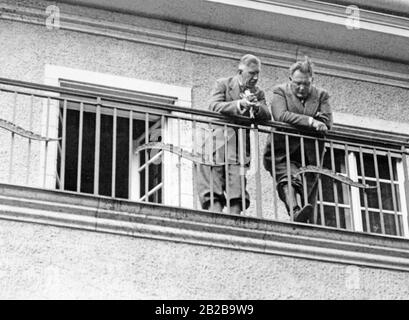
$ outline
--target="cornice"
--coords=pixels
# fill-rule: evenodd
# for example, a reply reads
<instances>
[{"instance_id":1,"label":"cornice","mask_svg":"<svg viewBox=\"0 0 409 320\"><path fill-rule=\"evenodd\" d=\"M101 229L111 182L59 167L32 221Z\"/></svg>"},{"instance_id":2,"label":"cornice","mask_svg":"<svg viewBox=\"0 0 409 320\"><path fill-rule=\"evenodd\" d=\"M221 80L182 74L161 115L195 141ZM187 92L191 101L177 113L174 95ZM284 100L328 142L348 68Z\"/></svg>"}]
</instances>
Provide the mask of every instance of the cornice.
<instances>
[{"instance_id":1,"label":"cornice","mask_svg":"<svg viewBox=\"0 0 409 320\"><path fill-rule=\"evenodd\" d=\"M305 12L304 16L310 16L314 14L320 14L325 15L321 18L328 19L333 23L339 22L340 24L344 25L346 8L352 5L359 8L359 15L361 24L361 28L365 28L369 30L380 30L388 32L392 34L402 33L406 35L409 28L409 20L407 17L376 11L374 7L372 10L367 9L358 4L359 1L352 1L348 4L333 3L329 1L311 0L226 0L205 0L207 1L225 3L233 5L243 6L249 8L257 8L265 10L269 10L269 7L274 6L278 8L282 8L283 11L287 10L291 14L290 10L301 10ZM385 4L385 7L391 7L391 4Z\"/></svg>"},{"instance_id":2,"label":"cornice","mask_svg":"<svg viewBox=\"0 0 409 320\"><path fill-rule=\"evenodd\" d=\"M242 216L234 216L203 211L176 208L160 205L131 202L104 197L38 189L10 185L0 184L0 219L34 223L128 236L166 241L170 241L264 254L275 255L329 262L403 271L409 271L409 241L401 238L374 235L303 224L274 221Z\"/></svg>"},{"instance_id":3,"label":"cornice","mask_svg":"<svg viewBox=\"0 0 409 320\"><path fill-rule=\"evenodd\" d=\"M159 28L141 27L126 23L122 23L70 14L61 13L60 24L61 30L67 30L108 37L180 50L214 56L235 59L241 57L243 53L251 52L259 56L265 65L285 68L296 59L300 52L300 47L293 45L257 39L252 40L248 37L238 35L234 35L234 42L228 39L218 31L214 31L191 26L179 25L175 27L175 23L169 23L170 28ZM356 64L344 63L334 60L329 60L325 58L320 58L320 54L314 55L315 49L302 47L301 52L306 50L313 55L317 73L332 76L404 88L409 88L409 74L382 70L376 67L370 67ZM45 25L46 15L45 11L40 8L32 8L7 4L0 4L0 19L40 25ZM208 34L207 38L201 34ZM324 50L318 50L321 54Z\"/></svg>"}]
</instances>

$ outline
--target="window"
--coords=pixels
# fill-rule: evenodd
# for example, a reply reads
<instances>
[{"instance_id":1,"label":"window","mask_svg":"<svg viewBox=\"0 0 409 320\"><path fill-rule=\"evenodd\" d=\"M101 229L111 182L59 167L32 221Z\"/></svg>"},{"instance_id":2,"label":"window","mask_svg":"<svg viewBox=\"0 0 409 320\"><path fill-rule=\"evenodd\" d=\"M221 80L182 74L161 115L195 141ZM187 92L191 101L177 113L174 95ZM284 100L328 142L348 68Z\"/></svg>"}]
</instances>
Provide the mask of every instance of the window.
<instances>
[{"instance_id":1,"label":"window","mask_svg":"<svg viewBox=\"0 0 409 320\"><path fill-rule=\"evenodd\" d=\"M328 144L328 153L332 153L333 157L329 154L325 157L324 167L332 170L355 181L375 187L368 189L363 189L349 186L338 181L334 181L327 177L322 177L322 203L324 215L320 212L320 204L318 208L318 221L325 219L324 225L361 231L400 236L408 236L407 213L403 183L404 182L402 159L398 153L386 152L376 152L372 149L362 148L357 148L347 151L343 145L335 146L332 150Z\"/></svg>"},{"instance_id":2,"label":"window","mask_svg":"<svg viewBox=\"0 0 409 320\"><path fill-rule=\"evenodd\" d=\"M54 94L61 101L50 99L45 102L42 122L44 134L62 137L65 130L65 151L61 140L59 144L50 144L41 155L42 169L45 177L45 187L53 189L56 187L62 190L80 192L141 201L146 201L174 205L177 198L182 206L191 207L192 197L192 174L188 164L183 168L188 174L179 175L178 157L170 153L156 150L144 150L135 152L136 148L142 144L153 141L177 144L177 135L173 134L178 125L184 127L185 122L175 120L175 112L149 107L149 103L190 107L191 89L177 86L62 67L46 65L46 84L75 90L71 95ZM81 90L95 93L95 97L81 95ZM138 99L137 105L128 103L122 99ZM103 95L115 96L120 98L103 100ZM175 180L183 187L174 189ZM98 94L102 96L101 100L96 100ZM64 112L66 112L66 120L64 125ZM182 177L183 181L177 181L178 177ZM149 131L148 138L144 135Z\"/></svg>"},{"instance_id":3,"label":"window","mask_svg":"<svg viewBox=\"0 0 409 320\"><path fill-rule=\"evenodd\" d=\"M114 118L114 107L125 107L120 103L110 103L110 108L102 107L100 121L97 125L97 108L95 104L95 99L87 98L77 102L78 97L72 96L61 96L64 98L73 100L67 100L66 138L66 148L64 160L58 153L57 172L61 172L62 159L64 163L64 185L60 187L61 179L57 179L57 188L70 191L76 191L123 198L131 198L137 200L144 200L147 193L151 202L162 203L162 178L161 161L154 162L149 151L134 153L135 145L145 140L146 115L143 108L133 107L132 124L130 122L130 113L118 108ZM124 98L141 98L137 92L133 92L71 81L61 80L59 86L66 88L91 91L97 96L99 94L114 95ZM150 114L148 121L150 134L155 129L160 130L160 116ZM64 101L60 101L59 136L63 136L63 123ZM168 103L174 103L174 99L168 97L144 96L147 102L160 98ZM133 148L129 149L130 130L132 130ZM134 166L135 173L130 177L130 166ZM95 182L95 170L98 165L97 180ZM83 102L93 100L94 104L88 104ZM58 148L62 150L62 140ZM145 185L145 178L150 183ZM99 147L95 146L99 140ZM136 190L131 190L133 185ZM96 161L95 156L100 158ZM147 192L144 187L148 187Z\"/></svg>"}]
</instances>

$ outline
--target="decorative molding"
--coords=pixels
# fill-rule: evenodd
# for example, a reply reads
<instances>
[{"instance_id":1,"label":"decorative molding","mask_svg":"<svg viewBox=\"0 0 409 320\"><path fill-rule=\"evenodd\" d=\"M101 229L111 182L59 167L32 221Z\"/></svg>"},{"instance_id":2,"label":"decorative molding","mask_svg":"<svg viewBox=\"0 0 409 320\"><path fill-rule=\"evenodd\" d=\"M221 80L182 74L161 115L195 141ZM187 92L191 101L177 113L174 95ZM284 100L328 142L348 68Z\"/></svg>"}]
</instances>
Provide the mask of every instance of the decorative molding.
<instances>
[{"instance_id":1,"label":"decorative molding","mask_svg":"<svg viewBox=\"0 0 409 320\"><path fill-rule=\"evenodd\" d=\"M114 88L143 92L160 95L168 96L168 95L176 98L175 105L190 108L191 106L191 94L192 88L151 81L136 79L137 78L126 77L103 73L61 66L46 64L45 67L45 84L57 87L59 87L61 79L72 81L78 81L95 85L108 86Z\"/></svg>"},{"instance_id":2,"label":"decorative molding","mask_svg":"<svg viewBox=\"0 0 409 320\"><path fill-rule=\"evenodd\" d=\"M255 45L249 42L248 37L243 37L235 43L221 38L217 40L217 31L212 35L212 39L197 35L199 30L208 30L190 26L180 25L176 29L174 23L168 23L173 28L163 29L158 29L143 27L74 15L61 13L60 24L62 30L74 31L103 36L124 40L154 45L191 52L233 59L238 59L243 53L251 52L259 56L265 65L285 68L296 59L299 47L294 45L292 50L282 50L275 48L263 48L259 44ZM409 74L387 71L359 65L346 65L337 61L322 59L316 57L314 61L316 66L316 73L350 79L409 89ZM7 4L0 4L0 19L35 24L45 26L46 16L45 10ZM258 39L260 43L275 44L266 40ZM307 48L313 52L314 48Z\"/></svg>"},{"instance_id":3,"label":"decorative molding","mask_svg":"<svg viewBox=\"0 0 409 320\"><path fill-rule=\"evenodd\" d=\"M403 271L409 271L409 241L401 238L381 236L340 230L312 225L274 221L242 216L234 216L223 214L126 201L102 197L0 184L0 218L9 220L80 229L135 237L177 242L236 250L329 262Z\"/></svg>"},{"instance_id":4,"label":"decorative molding","mask_svg":"<svg viewBox=\"0 0 409 320\"><path fill-rule=\"evenodd\" d=\"M227 5L266 12L278 13L295 17L305 16L313 20L345 26L345 10L347 6L325 2L296 0L233 0L205 0L210 2L221 3ZM409 32L406 18L398 16L384 14L363 9L360 9L360 29L364 29L379 32L383 32L395 35L409 36Z\"/></svg>"}]
</instances>

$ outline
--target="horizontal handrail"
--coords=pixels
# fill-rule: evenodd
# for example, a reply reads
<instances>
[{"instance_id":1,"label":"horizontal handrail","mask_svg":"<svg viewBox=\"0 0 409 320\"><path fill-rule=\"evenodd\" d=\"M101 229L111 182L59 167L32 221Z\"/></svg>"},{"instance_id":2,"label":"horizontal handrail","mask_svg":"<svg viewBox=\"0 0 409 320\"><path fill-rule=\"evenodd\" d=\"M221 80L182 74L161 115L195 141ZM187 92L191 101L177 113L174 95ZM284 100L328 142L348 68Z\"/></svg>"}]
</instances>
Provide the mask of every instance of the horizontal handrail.
<instances>
[{"instance_id":1,"label":"horizontal handrail","mask_svg":"<svg viewBox=\"0 0 409 320\"><path fill-rule=\"evenodd\" d=\"M186 113L193 115L214 118L224 121L229 120L228 123L231 124L232 119L249 128L254 121L247 117L241 116L227 117L219 113L207 110L188 108L171 104L149 101L142 99L138 99L124 98L120 96L105 94L97 94L91 91L64 88L56 86L47 85L5 78L0 78L0 84L24 88L29 89L90 98L95 99L99 98L107 101L145 107L151 107L162 111ZM409 135L395 134L380 130L367 130L350 126L334 125L334 128L325 135L329 139L341 139L347 141L363 141L402 150L403 153L407 151L403 149L409 148ZM257 124L292 133L301 133L296 128L288 124L276 121L264 121ZM322 135L318 135L311 131L302 131L302 135L309 137L322 137ZM105 104L96 102L87 102L87 104L103 106ZM19 92L16 90L0 88L0 91ZM31 93L23 93L25 94L32 95ZM53 99L58 97L49 97Z\"/></svg>"},{"instance_id":2,"label":"horizontal handrail","mask_svg":"<svg viewBox=\"0 0 409 320\"><path fill-rule=\"evenodd\" d=\"M43 135L59 137L59 142L50 144L47 140L32 149L31 134L27 143L15 138L15 133L20 134L6 119L4 123L14 130L3 148L8 153L8 173L1 178L11 183L19 179L25 183L63 190L74 190L78 193L102 194L139 201L171 204L180 207L205 208L219 212L224 203L222 192L230 196L231 186L238 186L230 201L225 201L226 213L237 214L237 202L240 202L241 212L277 220L281 219L278 201L283 199L290 220L327 226L408 237L407 210L409 187L407 174L408 136L378 131L363 130L349 126L337 126L326 135L297 128L280 122L270 121L254 124L254 119L240 116L232 118L210 111L187 108L183 100L159 99L153 94L142 94L129 97L119 92L96 92L89 88L68 88L0 78L0 100L5 107L14 106L12 118L17 120L17 107L29 105L30 115L44 111ZM262 157L265 170L271 173L273 191L264 197L262 186ZM40 156L41 174L33 173L32 155ZM287 186L287 190L277 182L286 180L289 185L292 178L302 184L298 189ZM246 178L255 180L256 188L246 195ZM226 190L218 190L215 185L221 179L225 179ZM231 128L235 130L237 141L228 140ZM26 161L21 164L15 154L17 150ZM218 130L209 135L216 128L224 128L223 138ZM370 220L373 215L379 215L380 222ZM285 159L281 162L282 150L285 143ZM265 153L261 151L261 140L265 144ZM298 167L297 171L292 172L292 163ZM247 148L250 138L253 148ZM25 126L32 128L32 121Z\"/></svg>"}]
</instances>

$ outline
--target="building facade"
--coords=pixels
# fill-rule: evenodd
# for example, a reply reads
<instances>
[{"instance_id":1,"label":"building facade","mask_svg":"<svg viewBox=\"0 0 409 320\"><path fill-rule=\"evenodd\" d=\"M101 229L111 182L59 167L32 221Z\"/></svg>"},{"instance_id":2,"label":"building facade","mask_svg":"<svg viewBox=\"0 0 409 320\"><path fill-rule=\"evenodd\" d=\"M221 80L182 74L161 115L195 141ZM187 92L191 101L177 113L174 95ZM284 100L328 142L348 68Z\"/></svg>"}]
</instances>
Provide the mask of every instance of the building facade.
<instances>
[{"instance_id":1,"label":"building facade","mask_svg":"<svg viewBox=\"0 0 409 320\"><path fill-rule=\"evenodd\" d=\"M275 299L403 299L409 297L409 180L408 176L409 116L406 110L409 99L409 5L404 1L390 1L387 5L377 1L254 1L250 0L98 1L2 1L0 5L0 197L0 251L0 296L4 298ZM276 194L273 180L262 166L262 152L271 132L307 140L312 138L282 124L266 123L255 128L249 124L237 127L240 133L251 127L252 162L247 174L251 205L240 217L201 210L197 198L197 162L195 157L207 132L216 126L230 126L223 117L207 111L210 93L216 79L236 73L238 59L245 53L256 54L262 61L260 85L271 100L273 86L288 80L288 66L306 54L314 60L316 85L328 90L336 124L325 141L327 152L322 165L333 174L319 178L319 201L314 224L292 223ZM365 189L343 183L343 179L372 187ZM148 143L157 143L161 148L145 148Z\"/></svg>"}]
</instances>

